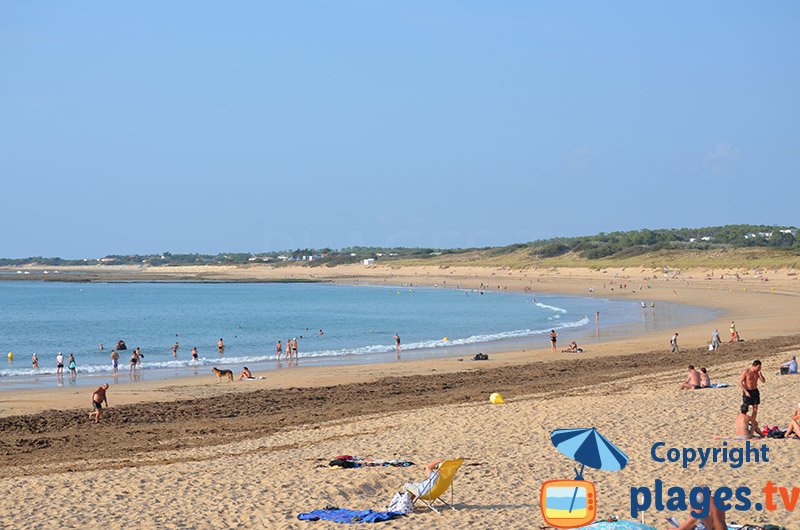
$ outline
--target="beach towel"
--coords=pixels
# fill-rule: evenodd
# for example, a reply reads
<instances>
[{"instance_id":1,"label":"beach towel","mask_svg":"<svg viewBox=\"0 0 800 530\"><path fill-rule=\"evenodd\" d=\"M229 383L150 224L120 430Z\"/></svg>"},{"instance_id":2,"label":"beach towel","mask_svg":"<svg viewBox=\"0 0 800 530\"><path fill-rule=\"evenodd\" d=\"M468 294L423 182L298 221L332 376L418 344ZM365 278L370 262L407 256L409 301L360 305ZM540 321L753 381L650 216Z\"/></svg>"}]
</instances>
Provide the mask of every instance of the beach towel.
<instances>
[{"instance_id":1,"label":"beach towel","mask_svg":"<svg viewBox=\"0 0 800 530\"><path fill-rule=\"evenodd\" d=\"M414 462L402 460L383 460L361 459L361 458L348 455L339 455L329 462L329 466L335 467L348 468L373 467L408 467L416 464L412 463Z\"/></svg>"},{"instance_id":2,"label":"beach towel","mask_svg":"<svg viewBox=\"0 0 800 530\"><path fill-rule=\"evenodd\" d=\"M730 386L728 383L713 383L707 388L726 388Z\"/></svg>"},{"instance_id":3,"label":"beach towel","mask_svg":"<svg viewBox=\"0 0 800 530\"><path fill-rule=\"evenodd\" d=\"M333 509L322 509L300 514L296 517L300 520L316 521L323 520L350 524L359 523L373 523L386 521L405 515L400 512L378 512L371 510L355 510L337 508Z\"/></svg>"},{"instance_id":4,"label":"beach towel","mask_svg":"<svg viewBox=\"0 0 800 530\"><path fill-rule=\"evenodd\" d=\"M616 521L610 522L602 521L593 523L583 528L597 530L657 530L655 527L637 522L633 521L623 521Z\"/></svg>"}]
</instances>

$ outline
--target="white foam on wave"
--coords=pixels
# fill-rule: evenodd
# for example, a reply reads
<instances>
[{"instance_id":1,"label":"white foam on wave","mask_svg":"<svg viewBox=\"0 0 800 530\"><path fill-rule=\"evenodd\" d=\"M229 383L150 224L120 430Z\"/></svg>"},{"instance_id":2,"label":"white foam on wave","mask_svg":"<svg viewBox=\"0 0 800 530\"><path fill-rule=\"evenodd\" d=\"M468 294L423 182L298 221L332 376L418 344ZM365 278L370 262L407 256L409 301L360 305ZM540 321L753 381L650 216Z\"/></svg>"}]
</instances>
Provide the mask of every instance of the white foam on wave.
<instances>
[{"instance_id":1,"label":"white foam on wave","mask_svg":"<svg viewBox=\"0 0 800 530\"><path fill-rule=\"evenodd\" d=\"M534 336L549 333L550 329L563 329L581 327L589 324L589 318L586 316L579 320L561 323L549 329L522 329L446 340L442 339L416 342L403 345L403 350L433 349ZM141 368L145 370L156 369L181 369L195 367L207 367L221 365L244 365L277 360L274 354L259 355L255 354L241 356L227 357L201 358L197 361L176 359L163 361L149 361L145 358ZM379 344L355 348L301 352L301 357L312 358L336 357L388 353L395 350L394 345ZM0 377L31 377L56 374L56 367L35 369L31 368L10 369L0 369ZM99 365L78 365L78 374L109 374L113 372L111 363ZM124 374L129 371L129 364L119 363L119 373ZM70 373L65 370L65 378Z\"/></svg>"},{"instance_id":2,"label":"white foam on wave","mask_svg":"<svg viewBox=\"0 0 800 530\"><path fill-rule=\"evenodd\" d=\"M564 314L568 312L566 309L541 303L537 302L533 302L536 306L541 308L550 310L555 312Z\"/></svg>"}]
</instances>

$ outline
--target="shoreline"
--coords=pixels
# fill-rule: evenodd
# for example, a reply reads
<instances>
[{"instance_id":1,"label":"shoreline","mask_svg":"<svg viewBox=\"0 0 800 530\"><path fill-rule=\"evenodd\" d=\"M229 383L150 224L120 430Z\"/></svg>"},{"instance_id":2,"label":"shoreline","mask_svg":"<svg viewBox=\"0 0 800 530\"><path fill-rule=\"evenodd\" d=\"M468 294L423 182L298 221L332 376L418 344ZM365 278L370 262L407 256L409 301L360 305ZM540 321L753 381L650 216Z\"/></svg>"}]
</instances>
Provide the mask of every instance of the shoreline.
<instances>
[{"instance_id":1,"label":"shoreline","mask_svg":"<svg viewBox=\"0 0 800 530\"><path fill-rule=\"evenodd\" d=\"M730 279L708 280L709 271L692 271L683 276L652 280L651 271L641 269L636 271L616 270L593 271L580 269L526 270L459 268L391 268L340 266L327 271L327 276L314 278L337 284L387 286L390 281L394 284L448 288L458 286L464 289L480 288L481 284L493 291L508 290L536 293L557 293L586 297L590 287L594 288L594 295L611 299L640 300L643 294L634 289L611 291L612 284L629 283L636 287L648 276L652 285L645 293L648 299L658 302L673 301L719 311L716 326L710 322L688 325L680 329L682 347L693 348L708 343L712 327L720 327L725 338L728 318L735 318L744 339L749 340L792 334L798 331L790 315L800 313L800 290L797 276L788 276L770 283L750 278L740 281ZM314 387L321 381L345 383L364 380L359 374L395 374L418 375L433 370L460 370L456 355L438 358L387 363L305 366L268 372L267 380L248 382L248 389L263 388ZM0 393L0 417L51 409L57 404L63 407L83 406L85 386L41 389L16 389ZM212 377L189 376L172 379L122 382L113 386L119 403L147 402L167 388L180 388L182 397L219 392ZM593 343L590 351L579 358L583 359L669 348L666 346L671 331L662 334L647 333ZM520 349L492 354L492 360L501 364L520 365L553 358L543 339L542 347ZM270 279L276 274L287 274L296 281L309 272L307 267L230 268L225 274L238 273L240 282L252 280L254 270ZM181 270L179 274L206 274L208 267L190 267L191 271ZM771 311L778 305L783 308L782 314L771 316ZM575 354L556 353L557 358Z\"/></svg>"},{"instance_id":2,"label":"shoreline","mask_svg":"<svg viewBox=\"0 0 800 530\"><path fill-rule=\"evenodd\" d=\"M491 354L493 358L503 360L506 356L511 363L537 362L553 358L544 332L523 337L494 340L437 348L423 348L404 351L404 360L396 361L392 352L368 354L363 357L385 357L378 360L366 360L357 355L345 356L341 359L316 357L302 358L299 366L271 367L275 360L255 361L247 362L253 372L271 380L277 380L280 385L291 385L296 380L305 385L310 378L325 376L328 370L349 381L351 371L363 371L373 366L380 366L380 370L388 373L396 371L397 366L413 363L413 373L429 369L428 365L455 360L459 357L471 356L480 351ZM51 393L73 402L71 397L92 386L107 382L123 392L125 404L131 396L139 396L143 387L150 391L165 387L203 385L214 379L209 375L212 364L232 369L236 375L241 366L226 363L224 359L203 359L210 364L191 365L181 368L157 368L140 370L137 377L130 376L127 365L122 361L119 377L113 380L110 373L80 373L77 382L68 379L67 374L60 381L52 374L24 376L20 381L5 381L0 388L0 416L14 415L22 408L29 412L25 402L32 394L36 403L47 403L47 399L41 399L38 392ZM584 329L570 328L559 331L566 337L577 339L585 350L581 355L561 352L569 340L563 337L556 357L563 358L577 355L580 359L592 358L614 348L619 342L634 341L636 349L641 348L655 332L648 328L638 326L638 320L592 328L590 321ZM320 283L393 289L408 287L411 282L387 283L386 277L378 281L373 277L335 276L307 283ZM461 286L440 278L423 276L412 286L425 289L474 290L465 285ZM599 296L604 299L615 300L609 293L582 293L575 289L568 293L556 292L564 283L553 289L542 289L539 294L572 297L588 300ZM494 290L484 284L482 291L505 293L526 293L524 286L506 284L506 279L491 279L501 283ZM690 324L698 327L712 320L719 309L684 303L685 309L701 309L709 313L704 320ZM29 379L59 381L58 386L43 386ZM240 278L233 282L216 280L209 283L247 283L249 278ZM183 283L166 280L153 281L149 279L132 283ZM306 279L294 279L291 283L306 283ZM259 382L253 381L246 383L255 387ZM313 368L313 375L303 373ZM146 361L153 362L153 357L149 356ZM488 283L488 277L480 283ZM628 303L630 297L622 297Z\"/></svg>"},{"instance_id":3,"label":"shoreline","mask_svg":"<svg viewBox=\"0 0 800 530\"><path fill-rule=\"evenodd\" d=\"M85 388L107 382L117 385L139 385L145 380L152 384L165 384L183 380L190 381L206 376L212 366L232 369L236 374L244 361L254 374L270 377L283 370L305 370L310 368L343 367L362 369L367 366L413 362L426 362L472 356L479 352L498 356L510 353L540 351L545 360L550 350L541 346L547 343L546 329L542 328L523 335L499 337L499 335L515 333L510 330L497 331L491 334L454 338L455 344L429 345L403 349L402 359L396 357L393 346L386 345L386 351L365 353L352 353L321 355L314 351L306 352L307 358L302 355L299 363L279 362L268 354L238 352L228 357L201 358L201 362L183 365L150 367L152 363L171 363L178 360L170 357L155 357L149 353L143 368L132 375L123 359L116 379L109 370L84 372L79 368L77 381L66 376L58 378L53 368L30 374L10 375L0 378L0 393L46 390L66 392L72 389ZM713 320L718 310L668 302L671 307L665 312L663 303L656 317L650 312L647 321L640 321L637 317L626 321L592 326L589 314L582 318L586 323L576 327L575 322L563 322L550 324L562 335L557 355L576 355L580 358L590 357L594 349L601 345L627 338L640 338L654 333L655 328L677 319L685 323L700 324ZM543 293L539 300L557 303L545 297L574 298L588 301L596 297L584 295L553 293ZM562 351L569 339L576 339L584 351L579 354ZM351 286L395 290L403 287L383 284L347 283ZM498 294L502 296L523 294L509 291ZM234 360L242 356L250 357L247 361ZM416 289L435 289L431 286L420 286ZM252 360L253 355L265 357L260 360ZM352 347L357 350L375 345ZM4 409L0 404L0 416L4 415ZM469 341L482 336L484 340ZM702 313L702 320L698 320L698 313Z\"/></svg>"}]
</instances>

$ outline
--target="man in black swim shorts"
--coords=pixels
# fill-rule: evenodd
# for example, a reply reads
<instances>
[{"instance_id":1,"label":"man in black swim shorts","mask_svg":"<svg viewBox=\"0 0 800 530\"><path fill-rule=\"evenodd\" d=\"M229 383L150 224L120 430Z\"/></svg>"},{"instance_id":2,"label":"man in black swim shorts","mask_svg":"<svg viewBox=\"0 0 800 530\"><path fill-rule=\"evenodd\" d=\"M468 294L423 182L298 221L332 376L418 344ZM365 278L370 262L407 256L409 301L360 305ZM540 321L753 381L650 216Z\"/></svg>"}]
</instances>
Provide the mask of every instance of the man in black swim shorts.
<instances>
[{"instance_id":1,"label":"man in black swim shorts","mask_svg":"<svg viewBox=\"0 0 800 530\"><path fill-rule=\"evenodd\" d=\"M96 389L92 395L92 405L93 411L89 413L89 418L95 415L95 423L98 423L103 410L103 403L108 407L106 392L109 387L110 386L106 383Z\"/></svg>"},{"instance_id":2,"label":"man in black swim shorts","mask_svg":"<svg viewBox=\"0 0 800 530\"><path fill-rule=\"evenodd\" d=\"M756 420L757 413L760 402L760 392L758 388L758 382L765 383L765 379L761 371L762 364L760 360L755 360L750 367L746 368L740 377L739 384L742 389L742 401L744 405L751 405L753 409L752 420Z\"/></svg>"},{"instance_id":3,"label":"man in black swim shorts","mask_svg":"<svg viewBox=\"0 0 800 530\"><path fill-rule=\"evenodd\" d=\"M749 396L743 393L742 397L743 405L756 406L760 404L760 391L757 389L748 389Z\"/></svg>"}]
</instances>

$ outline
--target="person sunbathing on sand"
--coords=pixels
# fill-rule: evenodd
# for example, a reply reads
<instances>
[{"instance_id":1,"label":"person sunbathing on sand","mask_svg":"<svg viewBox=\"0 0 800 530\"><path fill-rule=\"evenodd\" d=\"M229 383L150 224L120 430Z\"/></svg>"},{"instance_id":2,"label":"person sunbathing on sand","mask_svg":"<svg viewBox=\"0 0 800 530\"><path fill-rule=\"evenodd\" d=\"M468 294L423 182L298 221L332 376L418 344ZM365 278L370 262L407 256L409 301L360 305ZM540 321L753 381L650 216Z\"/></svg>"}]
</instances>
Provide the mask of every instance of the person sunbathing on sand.
<instances>
[{"instance_id":1,"label":"person sunbathing on sand","mask_svg":"<svg viewBox=\"0 0 800 530\"><path fill-rule=\"evenodd\" d=\"M747 414L749 406L743 403L740 408L740 412L735 419L735 438L738 440L748 440L756 436L763 438L761 431L755 419Z\"/></svg>"},{"instance_id":2,"label":"person sunbathing on sand","mask_svg":"<svg viewBox=\"0 0 800 530\"><path fill-rule=\"evenodd\" d=\"M580 348L579 348L575 340L572 340L569 344L567 349L561 351L563 352L576 353L582 352L584 351Z\"/></svg>"},{"instance_id":3,"label":"person sunbathing on sand","mask_svg":"<svg viewBox=\"0 0 800 530\"><path fill-rule=\"evenodd\" d=\"M693 365L688 365L688 375L686 381L681 384L680 389L682 390L701 389L701 377L700 372L697 371Z\"/></svg>"},{"instance_id":4,"label":"person sunbathing on sand","mask_svg":"<svg viewBox=\"0 0 800 530\"><path fill-rule=\"evenodd\" d=\"M702 523L706 530L727 530L727 525L725 515L725 511L717 509L713 498L709 505L709 513L705 518L697 519L690 515L685 521L673 530L693 530L697 527L698 523ZM703 502L703 493L697 493L697 501L700 506Z\"/></svg>"},{"instance_id":5,"label":"person sunbathing on sand","mask_svg":"<svg viewBox=\"0 0 800 530\"><path fill-rule=\"evenodd\" d=\"M798 404L798 408L794 412L790 420L788 428L784 436L788 439L791 435L796 438L800 438L800 404Z\"/></svg>"},{"instance_id":6,"label":"person sunbathing on sand","mask_svg":"<svg viewBox=\"0 0 800 530\"><path fill-rule=\"evenodd\" d=\"M711 387L711 384L710 377L705 367L702 367L700 371L701 371L701 388L707 388Z\"/></svg>"},{"instance_id":7,"label":"person sunbathing on sand","mask_svg":"<svg viewBox=\"0 0 800 530\"><path fill-rule=\"evenodd\" d=\"M244 367L240 375L239 380L248 379L254 379L250 371L247 367Z\"/></svg>"},{"instance_id":8,"label":"person sunbathing on sand","mask_svg":"<svg viewBox=\"0 0 800 530\"><path fill-rule=\"evenodd\" d=\"M421 482L415 483L408 483L404 485L402 492L410 492L415 497L419 497L424 495L430 491L438 479L439 475L438 466L446 460L441 458L427 464L425 470L427 478Z\"/></svg>"}]
</instances>

